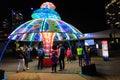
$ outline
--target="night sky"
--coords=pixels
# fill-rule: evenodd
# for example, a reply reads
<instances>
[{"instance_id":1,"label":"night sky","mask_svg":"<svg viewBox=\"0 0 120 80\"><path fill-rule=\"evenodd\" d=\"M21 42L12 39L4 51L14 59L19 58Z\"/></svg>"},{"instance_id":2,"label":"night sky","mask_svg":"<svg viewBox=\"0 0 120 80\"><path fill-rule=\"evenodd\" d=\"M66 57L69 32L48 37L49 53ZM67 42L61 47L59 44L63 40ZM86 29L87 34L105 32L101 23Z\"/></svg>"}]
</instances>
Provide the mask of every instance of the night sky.
<instances>
[{"instance_id":1,"label":"night sky","mask_svg":"<svg viewBox=\"0 0 120 80\"><path fill-rule=\"evenodd\" d=\"M32 11L31 10L32 6L34 10L38 9L43 2L49 1L53 3L56 7L56 9L55 9L60 15L62 20L70 24L71 24L77 28L82 32L84 33L93 32L99 31L107 29L106 22L106 17L104 7L104 2L105 4L104 0L75 0L75 3L74 0L0 0L0 16L1 20L5 18L11 19L11 10L18 11L22 13L24 18L24 22L25 22L32 19L31 16Z\"/></svg>"}]
</instances>

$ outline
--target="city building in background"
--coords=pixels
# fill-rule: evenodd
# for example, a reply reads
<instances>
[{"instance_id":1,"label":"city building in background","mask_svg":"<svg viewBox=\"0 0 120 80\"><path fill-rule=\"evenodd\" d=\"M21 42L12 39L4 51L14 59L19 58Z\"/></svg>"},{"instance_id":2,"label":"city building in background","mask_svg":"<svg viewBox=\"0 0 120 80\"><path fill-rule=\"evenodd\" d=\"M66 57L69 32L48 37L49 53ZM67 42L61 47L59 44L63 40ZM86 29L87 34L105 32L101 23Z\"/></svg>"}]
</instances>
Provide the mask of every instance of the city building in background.
<instances>
[{"instance_id":1,"label":"city building in background","mask_svg":"<svg viewBox=\"0 0 120 80\"><path fill-rule=\"evenodd\" d=\"M106 13L107 23L108 27L113 28L115 28L120 29L120 0L110 0L106 3L105 10L106 8Z\"/></svg>"},{"instance_id":2,"label":"city building in background","mask_svg":"<svg viewBox=\"0 0 120 80\"><path fill-rule=\"evenodd\" d=\"M23 14L17 11L13 11L12 9L10 18L6 17L5 19L2 19L0 23L1 23L0 27L1 25L0 30L0 41L6 41L8 39L8 35L16 28L18 28L16 27L23 23Z\"/></svg>"},{"instance_id":3,"label":"city building in background","mask_svg":"<svg viewBox=\"0 0 120 80\"><path fill-rule=\"evenodd\" d=\"M120 30L120 0L110 0L106 3L105 10L106 8L106 13L107 25L109 28L113 29L109 35L110 39L110 43L115 45L116 47L116 45L119 41L119 40L117 37L116 39L117 33L116 34L117 30Z\"/></svg>"},{"instance_id":4,"label":"city building in background","mask_svg":"<svg viewBox=\"0 0 120 80\"><path fill-rule=\"evenodd\" d=\"M16 27L23 23L23 14L19 12L15 11L12 10L12 25L11 29L14 30L16 28L18 28Z\"/></svg>"}]
</instances>

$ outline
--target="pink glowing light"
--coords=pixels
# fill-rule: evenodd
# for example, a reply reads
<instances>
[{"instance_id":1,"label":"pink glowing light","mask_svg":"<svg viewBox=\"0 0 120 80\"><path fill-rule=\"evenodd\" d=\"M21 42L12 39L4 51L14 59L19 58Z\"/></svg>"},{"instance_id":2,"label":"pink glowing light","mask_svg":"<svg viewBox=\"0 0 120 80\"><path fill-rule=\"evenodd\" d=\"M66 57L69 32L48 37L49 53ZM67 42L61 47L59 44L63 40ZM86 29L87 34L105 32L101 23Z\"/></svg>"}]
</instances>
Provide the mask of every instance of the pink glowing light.
<instances>
[{"instance_id":1,"label":"pink glowing light","mask_svg":"<svg viewBox=\"0 0 120 80\"><path fill-rule=\"evenodd\" d=\"M55 9L56 8L54 4L50 2L46 2L44 3L39 7L42 8L50 8Z\"/></svg>"}]
</instances>

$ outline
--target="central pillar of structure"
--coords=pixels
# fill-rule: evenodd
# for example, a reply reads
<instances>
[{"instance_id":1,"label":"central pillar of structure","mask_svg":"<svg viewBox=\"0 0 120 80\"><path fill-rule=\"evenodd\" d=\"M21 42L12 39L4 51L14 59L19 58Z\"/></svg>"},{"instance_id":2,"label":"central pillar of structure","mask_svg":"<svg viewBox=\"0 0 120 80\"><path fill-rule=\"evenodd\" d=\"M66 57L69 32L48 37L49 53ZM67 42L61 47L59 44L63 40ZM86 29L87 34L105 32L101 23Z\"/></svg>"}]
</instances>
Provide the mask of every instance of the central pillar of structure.
<instances>
[{"instance_id":1,"label":"central pillar of structure","mask_svg":"<svg viewBox=\"0 0 120 80\"><path fill-rule=\"evenodd\" d=\"M53 42L55 35L55 33L51 32L53 33L49 32L43 32L45 33L41 33L41 34L43 41L43 48L45 49L45 53L44 64L42 64L46 67L52 66L52 63L50 58L51 54L52 46L53 46Z\"/></svg>"}]
</instances>

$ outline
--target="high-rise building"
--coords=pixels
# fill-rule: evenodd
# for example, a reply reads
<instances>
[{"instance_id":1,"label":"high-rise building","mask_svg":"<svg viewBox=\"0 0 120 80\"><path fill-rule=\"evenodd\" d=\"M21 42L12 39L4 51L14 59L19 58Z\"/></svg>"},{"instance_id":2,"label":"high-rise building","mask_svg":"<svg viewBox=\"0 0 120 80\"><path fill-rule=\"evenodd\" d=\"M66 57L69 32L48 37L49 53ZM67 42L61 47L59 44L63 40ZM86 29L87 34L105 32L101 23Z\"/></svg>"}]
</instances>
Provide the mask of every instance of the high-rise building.
<instances>
[{"instance_id":1,"label":"high-rise building","mask_svg":"<svg viewBox=\"0 0 120 80\"><path fill-rule=\"evenodd\" d=\"M19 12L15 11L17 12L12 11L12 31L14 29L18 26L23 23L23 14Z\"/></svg>"},{"instance_id":2,"label":"high-rise building","mask_svg":"<svg viewBox=\"0 0 120 80\"><path fill-rule=\"evenodd\" d=\"M109 0L106 4L105 9L106 9L107 23L110 28L116 28L120 29L120 1L118 0Z\"/></svg>"}]
</instances>

